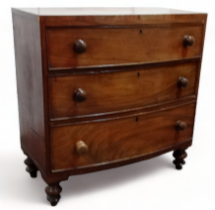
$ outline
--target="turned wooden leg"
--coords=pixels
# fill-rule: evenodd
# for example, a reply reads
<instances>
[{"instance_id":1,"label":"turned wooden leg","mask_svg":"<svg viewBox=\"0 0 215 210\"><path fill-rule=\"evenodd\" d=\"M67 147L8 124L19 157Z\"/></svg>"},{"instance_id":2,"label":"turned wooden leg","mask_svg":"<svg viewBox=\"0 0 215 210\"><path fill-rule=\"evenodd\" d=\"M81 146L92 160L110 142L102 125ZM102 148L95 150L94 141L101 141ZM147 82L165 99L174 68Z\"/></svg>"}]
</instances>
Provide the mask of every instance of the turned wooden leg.
<instances>
[{"instance_id":1,"label":"turned wooden leg","mask_svg":"<svg viewBox=\"0 0 215 210\"><path fill-rule=\"evenodd\" d=\"M175 164L176 169L180 170L181 168L182 170L182 165L186 163L185 162L184 160L187 156L187 152L186 154L185 149L177 149L179 150L175 150L173 154L173 155L175 158L176 159L172 162Z\"/></svg>"},{"instance_id":2,"label":"turned wooden leg","mask_svg":"<svg viewBox=\"0 0 215 210\"><path fill-rule=\"evenodd\" d=\"M37 168L30 158L28 157L24 162L27 166L26 171L29 172L31 177L33 178L37 177L37 173L38 169Z\"/></svg>"},{"instance_id":3,"label":"turned wooden leg","mask_svg":"<svg viewBox=\"0 0 215 210\"><path fill-rule=\"evenodd\" d=\"M60 183L52 183L54 184L49 184L45 189L46 195L47 193L47 199L50 203L53 206L57 205L57 204L61 197L60 194L62 190L62 187L58 184Z\"/></svg>"}]
</instances>

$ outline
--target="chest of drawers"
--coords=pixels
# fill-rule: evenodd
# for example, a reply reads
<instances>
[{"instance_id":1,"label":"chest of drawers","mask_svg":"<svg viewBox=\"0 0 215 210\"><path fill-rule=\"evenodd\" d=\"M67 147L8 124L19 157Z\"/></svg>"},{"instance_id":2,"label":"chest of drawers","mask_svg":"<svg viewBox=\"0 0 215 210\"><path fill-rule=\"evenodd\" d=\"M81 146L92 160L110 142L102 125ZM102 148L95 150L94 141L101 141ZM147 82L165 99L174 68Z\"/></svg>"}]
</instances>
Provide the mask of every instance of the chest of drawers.
<instances>
[{"instance_id":1,"label":"chest of drawers","mask_svg":"<svg viewBox=\"0 0 215 210\"><path fill-rule=\"evenodd\" d=\"M97 171L112 168L155 157L173 150L174 162L176 169L181 169L187 155L185 151L192 144L192 140L203 48L207 14L196 13L167 9L145 8L97 8L39 9L12 9L14 34L19 110L21 148L28 158L24 161L31 176L35 178L39 169L44 180L48 185L45 190L48 200L52 205L56 205L60 198L61 187L58 182L67 180L69 176Z\"/></svg>"}]
</instances>

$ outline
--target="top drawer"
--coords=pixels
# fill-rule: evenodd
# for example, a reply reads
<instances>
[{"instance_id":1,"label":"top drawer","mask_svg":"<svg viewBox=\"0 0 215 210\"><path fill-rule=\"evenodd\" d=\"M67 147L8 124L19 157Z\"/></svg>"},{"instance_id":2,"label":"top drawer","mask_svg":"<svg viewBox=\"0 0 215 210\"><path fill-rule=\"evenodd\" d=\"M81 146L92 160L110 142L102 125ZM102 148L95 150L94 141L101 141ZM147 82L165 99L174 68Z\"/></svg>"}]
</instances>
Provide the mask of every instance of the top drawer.
<instances>
[{"instance_id":1,"label":"top drawer","mask_svg":"<svg viewBox=\"0 0 215 210\"><path fill-rule=\"evenodd\" d=\"M202 29L203 29L201 25L195 26L168 26L146 27L133 27L119 28L104 27L64 28L47 28L48 65L50 70L54 70L66 68L88 67L117 65L141 63L180 59L188 58L201 55ZM195 40L193 45L185 47L183 43L186 35L192 36ZM84 42L76 42L81 39Z\"/></svg>"}]
</instances>

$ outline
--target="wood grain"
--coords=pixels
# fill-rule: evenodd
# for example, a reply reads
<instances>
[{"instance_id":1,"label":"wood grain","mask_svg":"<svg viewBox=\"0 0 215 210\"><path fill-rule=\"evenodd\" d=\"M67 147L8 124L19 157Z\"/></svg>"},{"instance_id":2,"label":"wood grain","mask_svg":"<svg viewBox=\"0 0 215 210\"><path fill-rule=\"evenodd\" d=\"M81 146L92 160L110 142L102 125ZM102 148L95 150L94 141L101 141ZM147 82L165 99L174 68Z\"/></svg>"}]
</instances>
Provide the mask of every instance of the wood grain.
<instances>
[{"instance_id":1,"label":"wood grain","mask_svg":"<svg viewBox=\"0 0 215 210\"><path fill-rule=\"evenodd\" d=\"M80 16L67 16L69 15L61 16L51 16L41 17L41 15L39 19L44 18L47 26L50 27L63 27L74 26L78 27L89 26L116 26L120 25L127 26L134 25L132 26L139 25L152 25L152 24L156 25L165 24L169 26L167 27L173 27L171 26L177 24L179 25L184 24L188 26L196 25L205 24L207 18L207 14L184 14L182 15L179 14L175 15L121 15L103 16L105 15L97 16L86 16L88 15ZM22 13L21 11L22 15L21 13L20 15L29 17L27 13ZM36 17L38 16L33 16Z\"/></svg>"},{"instance_id":2,"label":"wood grain","mask_svg":"<svg viewBox=\"0 0 215 210\"><path fill-rule=\"evenodd\" d=\"M103 122L61 127L51 128L52 170L62 170L69 169L74 170L81 166L87 166L97 164L107 164L112 161L128 159L136 156L145 155L164 149L170 146L187 140L192 137L195 111L195 104L190 105L150 115L140 116L136 118L130 118L119 120ZM83 140L88 147L88 152L84 155L79 155L76 150L76 144L79 140ZM181 131L176 130L176 124L178 120L186 121L187 126L186 130Z\"/></svg>"},{"instance_id":3,"label":"wood grain","mask_svg":"<svg viewBox=\"0 0 215 210\"><path fill-rule=\"evenodd\" d=\"M151 104L155 104L167 101L174 100L187 96L194 95L196 82L196 75L197 65L194 61L177 65L174 64L167 67L160 67L143 69L143 67L137 70L133 70L114 73L104 73L76 75L57 77L50 77L49 81L50 93L50 115L51 119L57 118L72 117L83 115L90 115L108 112L121 111L130 109L130 111L135 108ZM86 92L87 97L85 101L79 102L74 98L74 93L80 88ZM179 77L186 77L189 81L189 85L184 88L178 88L178 81Z\"/></svg>"},{"instance_id":4,"label":"wood grain","mask_svg":"<svg viewBox=\"0 0 215 210\"><path fill-rule=\"evenodd\" d=\"M31 159L40 169L44 173L46 172L45 145L45 132L43 90L42 62L41 57L40 32L40 26L38 21L29 20L18 16L13 14L13 16L14 43L15 47L16 69L18 98L19 110L20 134L21 144L22 148L28 155Z\"/></svg>"},{"instance_id":5,"label":"wood grain","mask_svg":"<svg viewBox=\"0 0 215 210\"><path fill-rule=\"evenodd\" d=\"M202 26L181 27L151 27L145 28L142 26L139 27L127 28L64 28L56 29L52 28L47 30L48 58L50 68L69 67L74 68L82 66L86 67L91 66L107 65L122 64L144 62L151 62L176 59L187 58L201 55ZM73 48L75 42L81 38L87 45L87 51L81 54L76 53ZM189 47L183 47L184 35L192 35L195 39L194 45Z\"/></svg>"}]
</instances>

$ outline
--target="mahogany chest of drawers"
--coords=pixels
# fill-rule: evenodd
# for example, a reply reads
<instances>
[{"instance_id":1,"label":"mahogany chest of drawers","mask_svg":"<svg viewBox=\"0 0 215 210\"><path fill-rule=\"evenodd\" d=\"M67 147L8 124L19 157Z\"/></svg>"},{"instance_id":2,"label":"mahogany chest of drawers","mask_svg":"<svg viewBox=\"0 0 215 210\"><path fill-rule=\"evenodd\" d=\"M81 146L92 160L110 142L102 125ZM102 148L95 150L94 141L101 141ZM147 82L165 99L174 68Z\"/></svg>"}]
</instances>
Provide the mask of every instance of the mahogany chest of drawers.
<instances>
[{"instance_id":1,"label":"mahogany chest of drawers","mask_svg":"<svg viewBox=\"0 0 215 210\"><path fill-rule=\"evenodd\" d=\"M187 155L185 151L192 143L195 114L206 24L207 14L195 13L167 9L145 8L97 8L39 9L12 9L14 34L18 94L20 125L21 148L27 156L25 163L32 178L36 176L39 169L44 180L48 185L45 190L48 200L52 205L56 205L60 198L61 189L59 182L67 180L69 176L107 169L151 158L173 150L174 162L177 169L181 169Z\"/></svg>"}]
</instances>

